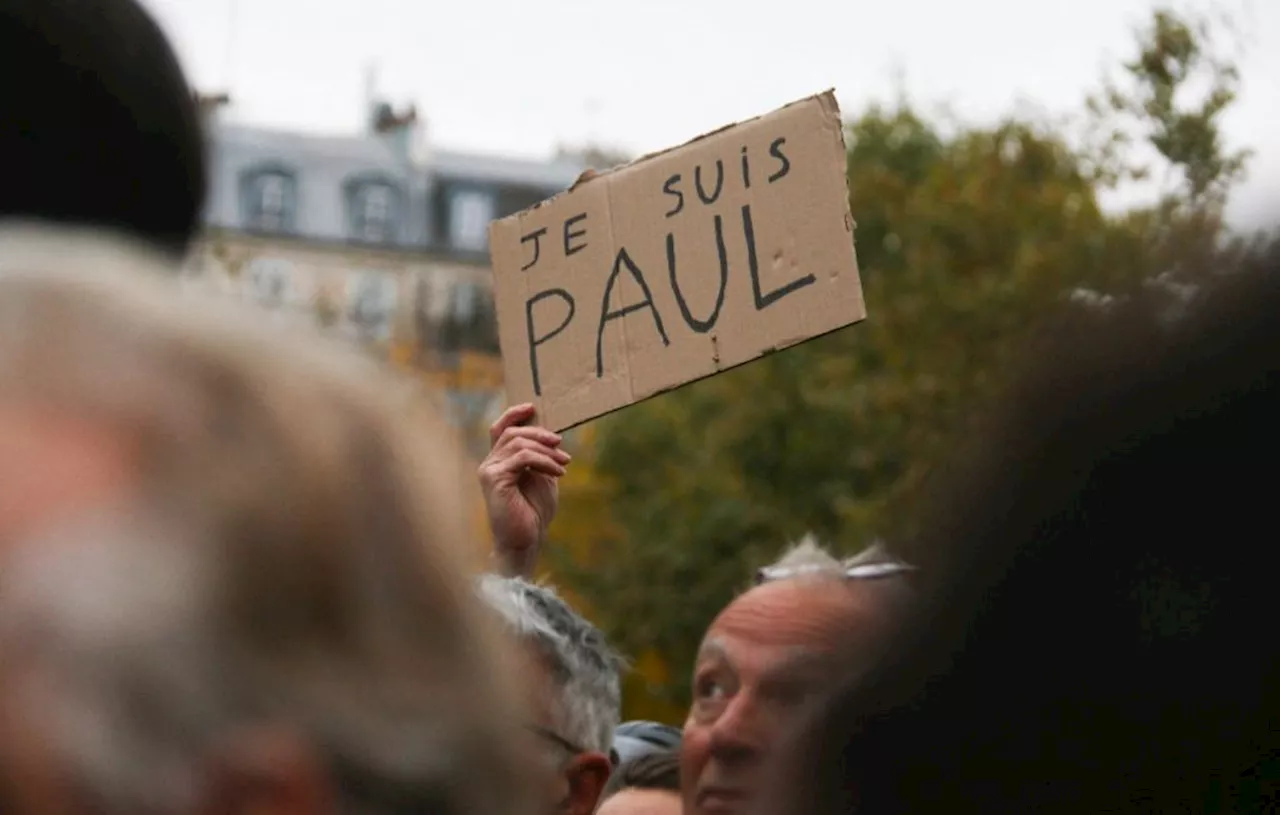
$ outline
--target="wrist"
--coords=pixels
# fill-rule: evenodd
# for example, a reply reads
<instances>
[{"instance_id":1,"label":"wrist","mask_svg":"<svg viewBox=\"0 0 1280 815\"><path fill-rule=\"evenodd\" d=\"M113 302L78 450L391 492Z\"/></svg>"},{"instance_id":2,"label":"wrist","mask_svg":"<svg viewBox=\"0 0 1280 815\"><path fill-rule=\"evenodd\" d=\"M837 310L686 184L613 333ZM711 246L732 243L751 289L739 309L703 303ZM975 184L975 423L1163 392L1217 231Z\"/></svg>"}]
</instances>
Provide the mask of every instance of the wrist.
<instances>
[{"instance_id":1,"label":"wrist","mask_svg":"<svg viewBox=\"0 0 1280 815\"><path fill-rule=\"evenodd\" d=\"M500 542L495 542L495 546L490 555L490 559L494 563L496 570L505 576L532 578L537 565L540 544L520 548L503 546Z\"/></svg>"}]
</instances>

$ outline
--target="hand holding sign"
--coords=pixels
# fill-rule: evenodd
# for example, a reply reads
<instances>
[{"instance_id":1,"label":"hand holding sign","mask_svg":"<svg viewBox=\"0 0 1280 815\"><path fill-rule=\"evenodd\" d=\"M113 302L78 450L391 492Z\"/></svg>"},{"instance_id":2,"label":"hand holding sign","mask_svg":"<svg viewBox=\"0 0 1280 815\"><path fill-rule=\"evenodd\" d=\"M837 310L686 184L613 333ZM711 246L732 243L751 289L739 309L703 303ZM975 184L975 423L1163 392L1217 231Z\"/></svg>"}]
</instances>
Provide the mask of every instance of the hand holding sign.
<instances>
[{"instance_id":1,"label":"hand holding sign","mask_svg":"<svg viewBox=\"0 0 1280 815\"><path fill-rule=\"evenodd\" d=\"M508 409L490 429L492 449L479 468L479 478L495 543L495 552L506 574L530 577L537 560L539 549L558 506L557 479L565 474L565 467L572 458L560 448L561 436L543 428L525 425L534 417L534 405L522 404Z\"/></svg>"},{"instance_id":2,"label":"hand holding sign","mask_svg":"<svg viewBox=\"0 0 1280 815\"><path fill-rule=\"evenodd\" d=\"M533 402L549 428L561 430L680 385L719 372L863 319L865 314L853 245L842 125L834 96L829 93L797 102L771 114L715 132L681 147L603 174L584 174L567 193L490 226L500 336L508 393Z\"/></svg>"}]
</instances>

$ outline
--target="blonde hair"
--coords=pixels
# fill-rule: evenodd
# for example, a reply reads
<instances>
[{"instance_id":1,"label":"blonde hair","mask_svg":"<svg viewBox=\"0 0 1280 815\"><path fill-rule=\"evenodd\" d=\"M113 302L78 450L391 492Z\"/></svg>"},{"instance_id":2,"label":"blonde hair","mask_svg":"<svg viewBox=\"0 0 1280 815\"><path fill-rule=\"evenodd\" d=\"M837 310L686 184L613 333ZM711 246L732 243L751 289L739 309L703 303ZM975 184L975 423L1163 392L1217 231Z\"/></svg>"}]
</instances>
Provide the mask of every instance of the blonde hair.
<instances>
[{"instance_id":1,"label":"blonde hair","mask_svg":"<svg viewBox=\"0 0 1280 815\"><path fill-rule=\"evenodd\" d=\"M370 783L414 788L442 812L520 812L528 798L508 733L518 715L498 657L498 636L481 614L462 566L471 548L460 489L467 469L455 440L438 417L418 417L412 426L392 395L391 380L359 355L314 336L264 327L231 306L181 294L171 268L140 247L88 234L23 228L0 231L0 399L94 421L132 443L141 501L176 532L155 545L190 548L203 589L174 599L198 604L190 614L152 622L169 626L167 642L190 643L191 653L156 647L103 655L121 674L121 693L141 682L157 694L156 709L179 710L195 684L210 713L185 744L167 743L181 728L171 721L120 719L113 756L81 756L88 744L64 744L98 791L113 790L113 811L141 811L142 797L160 794L159 767L190 759L223 728L261 719L291 723L336 765ZM90 683L98 673L66 680Z\"/></svg>"}]
</instances>

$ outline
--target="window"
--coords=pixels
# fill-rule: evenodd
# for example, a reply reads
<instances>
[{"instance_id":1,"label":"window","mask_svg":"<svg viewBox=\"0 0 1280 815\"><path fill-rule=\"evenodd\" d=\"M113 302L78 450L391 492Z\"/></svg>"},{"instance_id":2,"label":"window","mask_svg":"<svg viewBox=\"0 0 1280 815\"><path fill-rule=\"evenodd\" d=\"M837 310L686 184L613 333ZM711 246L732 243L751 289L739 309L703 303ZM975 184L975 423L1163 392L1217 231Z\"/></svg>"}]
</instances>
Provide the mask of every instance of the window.
<instances>
[{"instance_id":1,"label":"window","mask_svg":"<svg viewBox=\"0 0 1280 815\"><path fill-rule=\"evenodd\" d=\"M391 200L390 191L386 187L378 186L366 190L363 197L363 216L365 237L374 240L383 240L389 231Z\"/></svg>"},{"instance_id":2,"label":"window","mask_svg":"<svg viewBox=\"0 0 1280 815\"><path fill-rule=\"evenodd\" d=\"M475 317L478 298L478 287L473 283L460 283L453 289L453 317L460 323L466 324L471 322Z\"/></svg>"},{"instance_id":3,"label":"window","mask_svg":"<svg viewBox=\"0 0 1280 815\"><path fill-rule=\"evenodd\" d=\"M477 191L458 191L452 197L450 203L450 242L454 248L479 252L487 249L488 227L493 217L493 200L489 194Z\"/></svg>"},{"instance_id":4,"label":"window","mask_svg":"<svg viewBox=\"0 0 1280 815\"><path fill-rule=\"evenodd\" d=\"M289 303L292 295L294 271L292 265L287 262L270 258L259 258L252 261L246 269L244 279L245 283L244 296L251 301L269 309L282 309Z\"/></svg>"},{"instance_id":5,"label":"window","mask_svg":"<svg viewBox=\"0 0 1280 815\"><path fill-rule=\"evenodd\" d=\"M442 331L442 345L448 350L470 350L491 353L497 353L497 326L492 292L486 287L473 282L459 282L453 287L450 298L450 310Z\"/></svg>"},{"instance_id":6,"label":"window","mask_svg":"<svg viewBox=\"0 0 1280 815\"><path fill-rule=\"evenodd\" d=\"M529 208L554 195L559 190L541 190L536 188L520 186L522 187L507 187L500 191L496 217L503 218Z\"/></svg>"},{"instance_id":7,"label":"window","mask_svg":"<svg viewBox=\"0 0 1280 815\"><path fill-rule=\"evenodd\" d=\"M399 191L392 184L381 182L366 182L353 187L349 200L353 236L358 240L376 243L381 243L394 240L398 234L399 218L398 206L400 202Z\"/></svg>"},{"instance_id":8,"label":"window","mask_svg":"<svg viewBox=\"0 0 1280 815\"><path fill-rule=\"evenodd\" d=\"M282 224L286 211L285 180L276 174L259 179L259 216L264 219L274 219Z\"/></svg>"},{"instance_id":9,"label":"window","mask_svg":"<svg viewBox=\"0 0 1280 815\"><path fill-rule=\"evenodd\" d=\"M254 173L248 177L244 191L245 222L248 228L273 232L292 231L295 221L296 187L293 175L283 171L271 170Z\"/></svg>"},{"instance_id":10,"label":"window","mask_svg":"<svg viewBox=\"0 0 1280 815\"><path fill-rule=\"evenodd\" d=\"M380 341L388 341L391 337L397 301L396 279L388 273L367 272L354 274L349 278L346 314L348 322L359 336Z\"/></svg>"}]
</instances>

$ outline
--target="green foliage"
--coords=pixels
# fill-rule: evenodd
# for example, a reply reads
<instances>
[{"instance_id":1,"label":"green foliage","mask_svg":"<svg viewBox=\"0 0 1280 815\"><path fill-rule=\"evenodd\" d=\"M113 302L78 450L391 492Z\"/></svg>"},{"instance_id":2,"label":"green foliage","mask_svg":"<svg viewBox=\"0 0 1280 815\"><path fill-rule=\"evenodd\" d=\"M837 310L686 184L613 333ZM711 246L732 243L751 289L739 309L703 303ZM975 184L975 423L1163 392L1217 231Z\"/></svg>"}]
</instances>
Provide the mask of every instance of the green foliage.
<instances>
[{"instance_id":1,"label":"green foliage","mask_svg":"<svg viewBox=\"0 0 1280 815\"><path fill-rule=\"evenodd\" d=\"M1221 142L1220 118L1237 98L1240 79L1236 66L1222 51L1220 32L1206 17L1182 17L1165 8L1155 11L1148 25L1137 31L1137 53L1124 63L1121 80L1106 82L1101 92L1088 99L1088 109L1104 139L1112 180L1146 176L1150 168L1128 161L1115 148L1130 145L1135 128L1180 180L1176 190L1164 199L1167 205L1197 209L1222 207L1232 185L1242 178L1250 150L1228 151ZM1195 93L1199 85L1206 89Z\"/></svg>"},{"instance_id":2,"label":"green foliage","mask_svg":"<svg viewBox=\"0 0 1280 815\"><path fill-rule=\"evenodd\" d=\"M1038 124L1015 119L945 135L906 105L870 108L847 126L849 189L868 316L866 322L621 412L600 422L588 464L608 493L567 491L561 515L580 518L609 502L608 533L574 522L553 530L552 569L588 603L596 619L628 654L662 654L671 678L648 686L665 702L681 706L687 697L687 666L711 618L788 542L811 530L842 551L854 551L879 536L901 541L912 534L911 498L934 462L946 454L974 408L996 386L1040 317L1075 291L1118 292L1167 270L1180 248L1169 239L1196 212L1207 247L1222 235L1213 207L1240 172L1244 156L1223 152L1216 119L1234 94L1233 71L1222 70L1222 89L1193 114L1179 112L1170 102L1182 77L1205 60L1193 28L1162 12L1139 42L1139 57L1125 68L1134 81L1126 94L1109 88L1113 115L1140 116L1154 146L1187 178L1182 194L1147 212L1109 218L1098 206L1099 168L1120 158L1113 141L1087 154Z\"/></svg>"}]
</instances>

